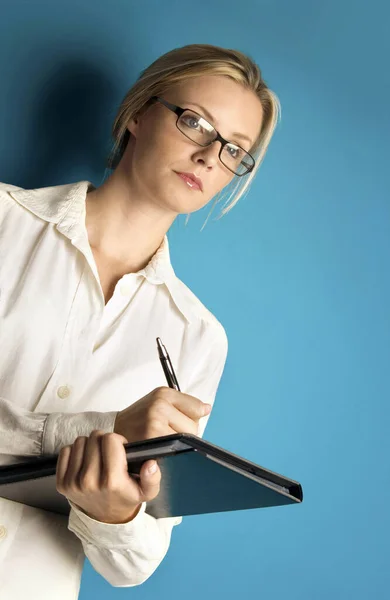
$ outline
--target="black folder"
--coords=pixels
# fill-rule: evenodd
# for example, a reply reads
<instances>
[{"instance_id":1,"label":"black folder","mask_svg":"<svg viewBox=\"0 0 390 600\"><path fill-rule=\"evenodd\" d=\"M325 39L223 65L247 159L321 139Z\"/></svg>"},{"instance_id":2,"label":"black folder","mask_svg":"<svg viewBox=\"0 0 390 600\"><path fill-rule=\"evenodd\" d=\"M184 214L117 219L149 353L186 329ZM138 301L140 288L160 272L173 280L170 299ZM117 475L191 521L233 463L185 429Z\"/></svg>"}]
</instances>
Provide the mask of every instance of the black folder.
<instances>
[{"instance_id":1,"label":"black folder","mask_svg":"<svg viewBox=\"0 0 390 600\"><path fill-rule=\"evenodd\" d=\"M302 486L297 482L275 473L191 434L175 434L134 443L125 444L129 474L136 479L145 460L157 459L162 475L160 491L157 497L146 505L146 513L156 518L174 517L302 503L303 497ZM49 511L66 515L71 511L67 498L56 491L56 455L47 455L36 458L30 458L20 463L0 467L0 496L11 500Z\"/></svg>"}]
</instances>

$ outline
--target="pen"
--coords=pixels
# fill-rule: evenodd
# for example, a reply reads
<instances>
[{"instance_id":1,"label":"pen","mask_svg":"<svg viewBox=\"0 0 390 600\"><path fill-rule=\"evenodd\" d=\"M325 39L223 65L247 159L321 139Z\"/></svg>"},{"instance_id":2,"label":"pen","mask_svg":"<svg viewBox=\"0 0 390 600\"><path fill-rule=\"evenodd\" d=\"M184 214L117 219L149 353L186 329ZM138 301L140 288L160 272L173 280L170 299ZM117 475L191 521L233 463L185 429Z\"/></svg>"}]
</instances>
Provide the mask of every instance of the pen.
<instances>
[{"instance_id":1,"label":"pen","mask_svg":"<svg viewBox=\"0 0 390 600\"><path fill-rule=\"evenodd\" d=\"M178 391L180 391L179 383L178 383L172 364L168 353L165 347L162 343L160 338L156 338L159 356L160 361L167 381L169 387Z\"/></svg>"}]
</instances>

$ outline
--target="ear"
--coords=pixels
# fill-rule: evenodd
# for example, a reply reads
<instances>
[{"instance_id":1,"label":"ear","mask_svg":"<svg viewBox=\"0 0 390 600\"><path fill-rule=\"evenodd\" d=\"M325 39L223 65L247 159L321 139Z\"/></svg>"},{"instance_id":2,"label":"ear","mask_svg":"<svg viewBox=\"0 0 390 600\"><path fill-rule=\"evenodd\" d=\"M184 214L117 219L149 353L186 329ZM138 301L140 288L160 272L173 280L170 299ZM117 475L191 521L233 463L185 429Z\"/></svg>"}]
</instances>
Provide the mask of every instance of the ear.
<instances>
[{"instance_id":1,"label":"ear","mask_svg":"<svg viewBox=\"0 0 390 600\"><path fill-rule=\"evenodd\" d=\"M150 107L150 103L146 103L138 112L132 119L130 119L127 125L127 128L130 133L136 137L143 116L146 114Z\"/></svg>"},{"instance_id":2,"label":"ear","mask_svg":"<svg viewBox=\"0 0 390 600\"><path fill-rule=\"evenodd\" d=\"M129 120L129 121L127 125L127 129L135 138L137 135L137 134L139 123L139 119L138 115Z\"/></svg>"}]
</instances>

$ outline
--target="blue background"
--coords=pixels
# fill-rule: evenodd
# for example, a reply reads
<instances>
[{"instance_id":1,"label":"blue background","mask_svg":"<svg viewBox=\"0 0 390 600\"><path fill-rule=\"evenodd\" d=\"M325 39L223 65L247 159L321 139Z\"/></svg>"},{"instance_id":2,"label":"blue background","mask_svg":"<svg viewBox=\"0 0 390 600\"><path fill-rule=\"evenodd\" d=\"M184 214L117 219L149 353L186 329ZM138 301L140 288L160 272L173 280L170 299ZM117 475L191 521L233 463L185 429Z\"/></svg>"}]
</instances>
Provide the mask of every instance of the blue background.
<instances>
[{"instance_id":1,"label":"blue background","mask_svg":"<svg viewBox=\"0 0 390 600\"><path fill-rule=\"evenodd\" d=\"M278 1L151 2L76 0L36 2L1 1L0 44L0 180L25 187L40 187L87 179L100 186L110 142L110 126L119 103L139 72L164 52L189 43L207 43L236 48L251 55L260 66L267 83L281 97L282 119L259 174L248 195L223 220L210 221L200 234L207 210L192 216L186 228L181 216L169 232L172 260L177 273L225 325L229 340L229 354L214 410L204 438L303 483L303 505L186 518L174 531L170 552L153 576L137 588L114 589L85 562L80 599L156 598L163 600L179 596L188 600L247 597L300 600L389 598L390 471L389 466L390 253L389 162L390 117L389 4L378 0Z\"/></svg>"}]
</instances>

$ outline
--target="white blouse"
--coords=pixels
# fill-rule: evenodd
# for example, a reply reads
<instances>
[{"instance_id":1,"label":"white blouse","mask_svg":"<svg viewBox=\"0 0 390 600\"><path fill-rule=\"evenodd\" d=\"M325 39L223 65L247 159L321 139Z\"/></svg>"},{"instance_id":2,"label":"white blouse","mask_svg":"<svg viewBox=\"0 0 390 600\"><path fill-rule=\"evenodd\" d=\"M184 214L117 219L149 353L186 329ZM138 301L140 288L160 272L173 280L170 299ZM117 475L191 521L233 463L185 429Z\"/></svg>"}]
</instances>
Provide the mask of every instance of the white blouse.
<instances>
[{"instance_id":1,"label":"white blouse","mask_svg":"<svg viewBox=\"0 0 390 600\"><path fill-rule=\"evenodd\" d=\"M118 282L113 295L106 305L85 225L87 191L95 188L88 180L75 183L29 190L0 182L0 465L20 462L22 457L58 453L63 446L71 444L79 436L88 436L95 428L112 433L116 414L157 387L167 385L157 354L155 337L161 337L170 354L182 391L213 405L227 355L227 339L223 327L190 290L176 277L170 262L167 237L144 270L124 275ZM43 600L75 600L78 596L85 554L95 569L114 587L129 587L143 583L157 568L168 550L173 526L181 523L181 518L156 519L145 513L145 503L134 520L124 524L106 524L91 519L70 502L71 511L68 517L0 498L0 598L18 600L28 597ZM208 416L200 420L200 437L204 433Z\"/></svg>"}]
</instances>

